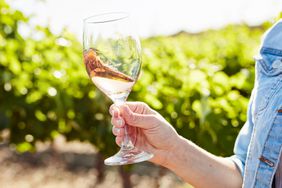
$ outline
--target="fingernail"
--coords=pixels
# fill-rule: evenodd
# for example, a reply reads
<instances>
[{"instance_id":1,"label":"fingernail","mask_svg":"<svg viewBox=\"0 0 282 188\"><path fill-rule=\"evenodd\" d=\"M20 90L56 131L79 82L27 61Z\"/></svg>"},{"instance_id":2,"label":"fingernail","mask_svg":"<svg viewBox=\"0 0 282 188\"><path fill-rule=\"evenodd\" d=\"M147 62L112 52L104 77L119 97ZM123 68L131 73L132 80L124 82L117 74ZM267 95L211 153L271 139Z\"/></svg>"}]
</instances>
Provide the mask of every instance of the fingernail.
<instances>
[{"instance_id":1,"label":"fingernail","mask_svg":"<svg viewBox=\"0 0 282 188\"><path fill-rule=\"evenodd\" d=\"M117 121L118 126L122 126L123 122L123 121L120 117Z\"/></svg>"},{"instance_id":2,"label":"fingernail","mask_svg":"<svg viewBox=\"0 0 282 188\"><path fill-rule=\"evenodd\" d=\"M120 128L115 128L116 135L117 134L121 133L120 132Z\"/></svg>"}]
</instances>

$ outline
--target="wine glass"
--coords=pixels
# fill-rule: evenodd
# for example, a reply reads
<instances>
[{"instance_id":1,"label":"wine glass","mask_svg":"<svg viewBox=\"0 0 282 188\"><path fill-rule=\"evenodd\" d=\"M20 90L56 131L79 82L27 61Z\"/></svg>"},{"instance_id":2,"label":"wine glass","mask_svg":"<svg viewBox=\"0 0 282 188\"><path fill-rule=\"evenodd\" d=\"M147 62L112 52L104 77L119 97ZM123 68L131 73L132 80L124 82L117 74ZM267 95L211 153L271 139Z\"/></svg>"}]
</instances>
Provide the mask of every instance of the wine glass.
<instances>
[{"instance_id":1,"label":"wine glass","mask_svg":"<svg viewBox=\"0 0 282 188\"><path fill-rule=\"evenodd\" d=\"M128 96L139 75L141 64L141 47L139 39L130 24L130 19L128 13L118 12L95 15L84 19L83 42L83 50L84 61L88 75L96 86L117 105L124 104ZM121 165L135 163L145 161L153 157L153 154L141 150L134 146L134 141L128 134L128 126L125 122L125 135L119 152L104 161L106 165Z\"/></svg>"}]
</instances>

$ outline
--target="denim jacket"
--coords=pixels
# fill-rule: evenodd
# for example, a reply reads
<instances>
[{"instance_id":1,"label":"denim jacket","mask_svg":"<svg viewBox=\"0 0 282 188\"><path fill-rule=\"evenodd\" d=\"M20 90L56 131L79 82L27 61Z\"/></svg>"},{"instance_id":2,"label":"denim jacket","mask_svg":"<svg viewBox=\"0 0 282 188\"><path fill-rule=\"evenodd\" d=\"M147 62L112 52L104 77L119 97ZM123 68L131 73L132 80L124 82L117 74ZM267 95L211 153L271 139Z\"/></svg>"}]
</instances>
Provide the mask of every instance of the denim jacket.
<instances>
[{"instance_id":1,"label":"denim jacket","mask_svg":"<svg viewBox=\"0 0 282 188\"><path fill-rule=\"evenodd\" d=\"M254 88L250 100L248 108L248 117L236 140L234 148L234 154L231 158L236 164L243 177L243 188L271 188L274 176L277 169L282 150L282 78L282 20L280 20L266 32L263 38L260 50L260 57L256 61L256 76Z\"/></svg>"}]
</instances>

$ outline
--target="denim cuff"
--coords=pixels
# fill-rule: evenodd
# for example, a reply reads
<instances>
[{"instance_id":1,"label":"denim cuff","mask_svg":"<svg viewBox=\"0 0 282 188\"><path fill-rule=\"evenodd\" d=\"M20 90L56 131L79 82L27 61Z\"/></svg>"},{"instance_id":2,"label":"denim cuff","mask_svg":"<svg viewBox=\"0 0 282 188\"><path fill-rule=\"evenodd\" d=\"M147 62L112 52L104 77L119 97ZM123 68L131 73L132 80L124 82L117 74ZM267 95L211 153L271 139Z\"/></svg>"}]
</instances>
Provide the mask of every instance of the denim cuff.
<instances>
[{"instance_id":1,"label":"denim cuff","mask_svg":"<svg viewBox=\"0 0 282 188\"><path fill-rule=\"evenodd\" d=\"M268 54L276 56L282 56L282 50L272 48L266 47L262 47L260 51L260 54ZM282 38L281 39L282 41Z\"/></svg>"},{"instance_id":2,"label":"denim cuff","mask_svg":"<svg viewBox=\"0 0 282 188\"><path fill-rule=\"evenodd\" d=\"M240 173L241 173L242 177L244 176L244 168L245 166L241 159L240 159L235 155L231 156L226 158L234 162L236 166Z\"/></svg>"}]
</instances>

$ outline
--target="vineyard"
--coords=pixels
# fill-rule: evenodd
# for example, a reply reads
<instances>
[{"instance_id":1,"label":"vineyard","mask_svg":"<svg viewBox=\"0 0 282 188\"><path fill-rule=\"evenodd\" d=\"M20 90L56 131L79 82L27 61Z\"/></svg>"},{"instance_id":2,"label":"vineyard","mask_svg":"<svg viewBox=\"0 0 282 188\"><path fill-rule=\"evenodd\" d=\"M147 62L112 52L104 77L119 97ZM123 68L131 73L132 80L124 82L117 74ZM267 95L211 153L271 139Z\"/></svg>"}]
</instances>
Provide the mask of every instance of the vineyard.
<instances>
[{"instance_id":1,"label":"vineyard","mask_svg":"<svg viewBox=\"0 0 282 188\"><path fill-rule=\"evenodd\" d=\"M95 149L95 158L98 162L93 163L98 169L97 177L102 181L104 174L103 158L113 154L118 150L111 132L110 116L107 110L112 102L96 89L87 76L83 63L81 42L66 29L59 34L52 33L48 27L32 26L29 22L30 18L26 17L21 11L13 10L5 1L0 0L0 132L2 145L9 146L15 155L32 155L36 153L38 143L48 143L52 149L55 138L62 137L68 142L73 141L90 144ZM193 34L181 32L172 36L159 36L142 39L142 69L140 77L129 98L130 101L143 101L162 114L176 129L179 133L212 153L223 156L231 156L235 138L246 119L247 106L254 82L254 62L253 57L257 52L262 34L271 24L267 22L259 26L251 27L243 24L239 25L230 25L218 30L209 30L201 33ZM130 186L130 173L142 167L138 164L118 169L123 178L123 187ZM21 27L28 28L29 34L21 35Z\"/></svg>"}]
</instances>

